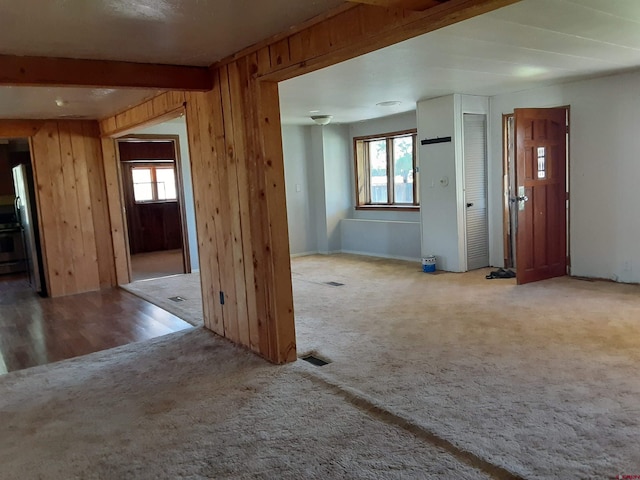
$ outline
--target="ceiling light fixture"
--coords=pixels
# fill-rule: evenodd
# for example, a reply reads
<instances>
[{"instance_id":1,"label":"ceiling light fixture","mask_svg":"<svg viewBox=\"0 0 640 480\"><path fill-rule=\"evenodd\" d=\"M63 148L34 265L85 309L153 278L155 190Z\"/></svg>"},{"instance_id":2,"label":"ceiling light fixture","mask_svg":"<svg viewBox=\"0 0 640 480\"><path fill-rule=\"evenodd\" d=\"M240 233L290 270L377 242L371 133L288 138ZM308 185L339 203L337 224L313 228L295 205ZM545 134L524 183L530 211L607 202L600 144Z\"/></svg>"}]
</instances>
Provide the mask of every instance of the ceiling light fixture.
<instances>
[{"instance_id":1,"label":"ceiling light fixture","mask_svg":"<svg viewBox=\"0 0 640 480\"><path fill-rule=\"evenodd\" d=\"M59 98L55 100L55 102L58 107L62 107L66 105L67 105L68 102L62 99Z\"/></svg>"},{"instance_id":2,"label":"ceiling light fixture","mask_svg":"<svg viewBox=\"0 0 640 480\"><path fill-rule=\"evenodd\" d=\"M332 115L315 115L310 117L317 125L321 125L322 126L326 125L330 123L332 119Z\"/></svg>"},{"instance_id":3,"label":"ceiling light fixture","mask_svg":"<svg viewBox=\"0 0 640 480\"><path fill-rule=\"evenodd\" d=\"M311 110L308 112L312 115L319 114L320 112L320 110Z\"/></svg>"},{"instance_id":4,"label":"ceiling light fixture","mask_svg":"<svg viewBox=\"0 0 640 480\"><path fill-rule=\"evenodd\" d=\"M385 102L380 102L376 104L376 106L385 107L390 107L399 105L402 103L399 101L383 101Z\"/></svg>"}]
</instances>

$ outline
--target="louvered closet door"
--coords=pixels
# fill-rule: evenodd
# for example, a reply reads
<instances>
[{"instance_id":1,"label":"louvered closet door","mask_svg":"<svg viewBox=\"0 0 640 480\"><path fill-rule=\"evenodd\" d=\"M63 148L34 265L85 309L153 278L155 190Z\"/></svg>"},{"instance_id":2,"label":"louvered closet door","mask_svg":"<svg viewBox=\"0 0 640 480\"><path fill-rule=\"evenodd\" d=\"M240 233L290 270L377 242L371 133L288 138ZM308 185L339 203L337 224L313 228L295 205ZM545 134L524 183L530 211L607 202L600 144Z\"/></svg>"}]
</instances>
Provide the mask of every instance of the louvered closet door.
<instances>
[{"instance_id":1,"label":"louvered closet door","mask_svg":"<svg viewBox=\"0 0 640 480\"><path fill-rule=\"evenodd\" d=\"M471 270L489 266L488 218L487 213L487 180L486 153L487 149L486 130L486 115L464 114L464 145L465 179L466 227L467 251L467 269Z\"/></svg>"}]
</instances>

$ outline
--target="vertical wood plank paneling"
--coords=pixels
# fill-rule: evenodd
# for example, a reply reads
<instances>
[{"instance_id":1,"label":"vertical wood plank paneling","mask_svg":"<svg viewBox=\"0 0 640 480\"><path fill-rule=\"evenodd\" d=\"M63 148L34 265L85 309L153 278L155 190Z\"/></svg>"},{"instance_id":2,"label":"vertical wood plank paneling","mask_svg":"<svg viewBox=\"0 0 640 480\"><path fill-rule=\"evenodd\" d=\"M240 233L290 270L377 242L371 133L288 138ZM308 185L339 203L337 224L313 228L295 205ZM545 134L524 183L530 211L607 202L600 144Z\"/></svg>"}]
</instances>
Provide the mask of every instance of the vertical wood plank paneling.
<instances>
[{"instance_id":1,"label":"vertical wood plank paneling","mask_svg":"<svg viewBox=\"0 0 640 480\"><path fill-rule=\"evenodd\" d=\"M43 253L47 260L47 267L44 272L50 296L59 296L64 295L65 291L59 268L59 247L56 241L59 237L58 230L58 221L55 215L57 207L53 193L54 189L53 173L47 155L49 138L58 137L57 124L53 122L46 122L32 139L32 160L36 187L38 191L39 212L41 231L41 238ZM50 259L50 255L55 255Z\"/></svg>"},{"instance_id":2,"label":"vertical wood plank paneling","mask_svg":"<svg viewBox=\"0 0 640 480\"><path fill-rule=\"evenodd\" d=\"M103 160L103 164L106 186L109 216L114 257L113 261L115 266L117 284L122 285L130 282L130 271L127 238L127 233L120 187L120 183L115 140L108 138L101 139L101 145Z\"/></svg>"},{"instance_id":3,"label":"vertical wood plank paneling","mask_svg":"<svg viewBox=\"0 0 640 480\"><path fill-rule=\"evenodd\" d=\"M247 153L244 160L239 160L237 173L238 179L241 227L242 231L242 249L244 257L245 285L250 348L256 352L265 351L264 347L268 349L268 332L265 322L260 320L259 311L263 311L264 303L258 306L256 288L259 283L256 277L254 263L255 253L254 244L256 239L260 239L260 231L254 232L251 221L252 213L251 195L256 193L255 183L251 181L250 168L255 165L259 158L259 145L257 133L257 115L252 115L251 122L247 124L246 130L247 134ZM243 66L247 85L246 90L248 94L245 101L251 105L255 105L254 85L255 85L254 77L260 68L259 54L246 57L247 63ZM262 348L260 343L262 336L264 340Z\"/></svg>"},{"instance_id":4,"label":"vertical wood plank paneling","mask_svg":"<svg viewBox=\"0 0 640 480\"><path fill-rule=\"evenodd\" d=\"M50 295L55 297L99 289L101 285L100 263L98 259L97 236L109 237L109 230L105 228L97 232L94 219L95 199L91 192L89 164L102 162L98 151L86 148L87 135L94 134L92 142L98 142L96 125L85 134L82 122L66 121L48 121L32 138L32 152L35 180L37 184L42 246L46 260L45 274ZM102 262L109 279L109 259L105 258Z\"/></svg>"},{"instance_id":5,"label":"vertical wood plank paneling","mask_svg":"<svg viewBox=\"0 0 640 480\"><path fill-rule=\"evenodd\" d=\"M271 62L271 67L276 68L282 66L289 65L290 63L289 41L288 37L269 46ZM246 59L244 56L241 60Z\"/></svg>"},{"instance_id":6,"label":"vertical wood plank paneling","mask_svg":"<svg viewBox=\"0 0 640 480\"><path fill-rule=\"evenodd\" d=\"M52 216L56 221L56 236L45 242L50 263L55 265L54 271L58 278L52 282L52 296L59 296L55 289L59 287L59 295L74 294L75 281L73 277L74 257L71 250L67 250L68 241L65 237L68 232L69 223L65 197L60 134L58 122L52 122L52 131L46 140L46 150L40 158L49 163L50 184L52 203L55 207L55 211L45 208L43 215Z\"/></svg>"},{"instance_id":7,"label":"vertical wood plank paneling","mask_svg":"<svg viewBox=\"0 0 640 480\"><path fill-rule=\"evenodd\" d=\"M109 215L105 176L104 171L99 128L97 122L82 122L82 138L86 155L87 163L86 167L93 215L94 234L96 245L100 284L101 288L107 288L117 284L116 280L113 245L111 234L111 227Z\"/></svg>"},{"instance_id":8,"label":"vertical wood plank paneling","mask_svg":"<svg viewBox=\"0 0 640 480\"><path fill-rule=\"evenodd\" d=\"M282 145L278 85L274 82L260 82L259 98L256 104L260 106L259 114L262 137L262 149L264 156L265 194L268 223L268 258L271 276L268 280L271 295L269 309L277 320L269 323L272 348L277 348L274 357L280 363L294 361L296 356L295 329L290 259L286 205L283 150Z\"/></svg>"},{"instance_id":9,"label":"vertical wood plank paneling","mask_svg":"<svg viewBox=\"0 0 640 480\"><path fill-rule=\"evenodd\" d=\"M71 176L65 176L65 190L75 192L75 200L77 207L72 209L77 215L77 226L73 226L74 233L82 246L80 259L75 270L76 292L99 289L100 285L99 268L93 218L93 208L87 169L88 157L85 147L82 129L82 122L66 122L65 129L69 134L69 140L71 148L71 166L65 162L65 168ZM68 180L73 186L66 184Z\"/></svg>"},{"instance_id":10,"label":"vertical wood plank paneling","mask_svg":"<svg viewBox=\"0 0 640 480\"><path fill-rule=\"evenodd\" d=\"M269 306L269 286L266 281L269 277L269 263L265 257L268 253L269 246L266 241L264 224L266 219L264 165L260 154L256 97L255 92L256 82L253 78L243 89L241 84L236 86L234 91L238 98L235 107L243 112L247 138L250 150L241 160L242 182L238 183L252 211L243 219L243 234L247 236L242 246L246 260L251 259L252 268L245 272L246 290L250 292L248 298L251 302L250 332L253 347L264 356L274 361L272 344L269 334L269 326L273 319Z\"/></svg>"},{"instance_id":11,"label":"vertical wood plank paneling","mask_svg":"<svg viewBox=\"0 0 640 480\"><path fill-rule=\"evenodd\" d=\"M205 326L217 333L222 334L210 326L213 318L211 303L213 283L211 276L211 270L209 266L209 257L211 256L210 245L213 239L207 236L207 227L206 208L208 200L205 179L193 173L198 172L205 173L207 155L203 148L200 131L200 123L198 115L198 106L203 101L198 97L206 95L202 93L189 93L186 111L188 140L190 153L190 160L193 178L193 188L196 218L198 241L200 274L203 306L203 316Z\"/></svg>"},{"instance_id":12,"label":"vertical wood plank paneling","mask_svg":"<svg viewBox=\"0 0 640 480\"><path fill-rule=\"evenodd\" d=\"M247 185L239 182L238 171L244 171L244 160L248 154L248 147L246 139L245 112L241 103L242 99L241 92L246 91L248 87L246 76L242 78L237 62L228 66L228 88L223 91L223 113L225 120L225 126L229 126L234 136L227 139L228 163L227 175L230 195L231 219L231 239L232 243L234 292L236 296L236 309L235 318L237 318L235 332L236 330L242 344L250 346L249 320L247 310L247 284L244 266L243 232L241 222L241 202L246 203L247 191ZM247 229L246 233L249 237L251 230Z\"/></svg>"},{"instance_id":13,"label":"vertical wood plank paneling","mask_svg":"<svg viewBox=\"0 0 640 480\"><path fill-rule=\"evenodd\" d=\"M212 136L214 129L213 124L222 122L213 115L211 101L212 92L206 93L190 93L187 105L187 122L197 223L201 280L205 325L219 335L225 336L222 307L219 301L220 286L219 247L217 235L223 235L223 228L218 229L216 223L216 214L220 213L218 178L218 152L214 147ZM214 91L220 87L214 85Z\"/></svg>"},{"instance_id":14,"label":"vertical wood plank paneling","mask_svg":"<svg viewBox=\"0 0 640 480\"><path fill-rule=\"evenodd\" d=\"M258 75L263 75L268 72L271 67L270 62L271 61L270 56L269 48L268 47L261 49L252 55L253 59L257 66L256 73Z\"/></svg>"}]
</instances>

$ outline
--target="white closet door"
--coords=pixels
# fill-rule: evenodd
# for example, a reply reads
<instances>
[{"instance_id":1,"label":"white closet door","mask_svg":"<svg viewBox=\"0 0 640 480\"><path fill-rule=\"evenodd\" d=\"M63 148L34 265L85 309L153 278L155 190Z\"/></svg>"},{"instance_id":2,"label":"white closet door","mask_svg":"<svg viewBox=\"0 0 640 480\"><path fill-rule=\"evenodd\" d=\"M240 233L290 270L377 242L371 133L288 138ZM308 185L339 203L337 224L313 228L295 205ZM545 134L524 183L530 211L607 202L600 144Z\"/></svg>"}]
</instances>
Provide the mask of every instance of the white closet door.
<instances>
[{"instance_id":1,"label":"white closet door","mask_svg":"<svg viewBox=\"0 0 640 480\"><path fill-rule=\"evenodd\" d=\"M487 159L486 116L477 114L464 114L464 149L465 183L466 223L467 257L467 269L471 270L489 266L488 218L487 213Z\"/></svg>"}]
</instances>

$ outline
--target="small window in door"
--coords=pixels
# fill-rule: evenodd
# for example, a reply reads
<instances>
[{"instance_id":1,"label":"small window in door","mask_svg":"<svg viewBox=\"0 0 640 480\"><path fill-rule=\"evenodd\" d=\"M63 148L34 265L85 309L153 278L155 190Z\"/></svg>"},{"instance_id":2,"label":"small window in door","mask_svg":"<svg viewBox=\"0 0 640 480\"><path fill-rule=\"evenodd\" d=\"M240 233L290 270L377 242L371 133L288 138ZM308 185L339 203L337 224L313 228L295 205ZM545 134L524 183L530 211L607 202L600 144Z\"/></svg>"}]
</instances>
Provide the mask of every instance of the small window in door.
<instances>
[{"instance_id":1,"label":"small window in door","mask_svg":"<svg viewBox=\"0 0 640 480\"><path fill-rule=\"evenodd\" d=\"M136 203L177 201L177 197L175 171L175 167L171 165L156 166L132 167L131 170L133 186L134 199Z\"/></svg>"},{"instance_id":2,"label":"small window in door","mask_svg":"<svg viewBox=\"0 0 640 480\"><path fill-rule=\"evenodd\" d=\"M538 179L542 179L546 178L546 147L537 147L537 161L538 169L537 167L538 172L537 177Z\"/></svg>"}]
</instances>

